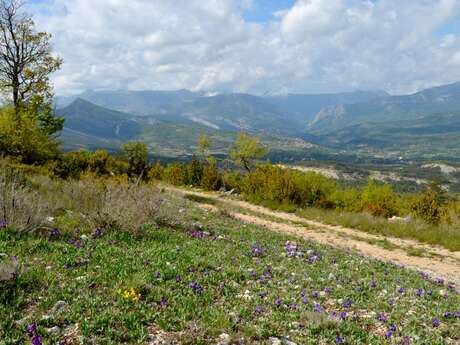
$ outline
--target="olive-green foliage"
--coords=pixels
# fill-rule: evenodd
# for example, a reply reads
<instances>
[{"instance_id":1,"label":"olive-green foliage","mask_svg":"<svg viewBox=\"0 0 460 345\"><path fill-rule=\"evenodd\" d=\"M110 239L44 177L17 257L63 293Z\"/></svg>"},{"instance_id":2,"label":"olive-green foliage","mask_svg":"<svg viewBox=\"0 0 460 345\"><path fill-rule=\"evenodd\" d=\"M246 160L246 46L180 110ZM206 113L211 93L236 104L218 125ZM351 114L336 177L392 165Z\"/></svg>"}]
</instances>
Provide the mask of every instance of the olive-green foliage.
<instances>
[{"instance_id":1,"label":"olive-green foliage","mask_svg":"<svg viewBox=\"0 0 460 345\"><path fill-rule=\"evenodd\" d=\"M250 172L253 168L255 160L261 159L268 154L268 150L260 144L259 138L249 136L248 134L243 132L238 135L235 142L235 148L230 150L230 156L235 163Z\"/></svg>"},{"instance_id":2,"label":"olive-green foliage","mask_svg":"<svg viewBox=\"0 0 460 345\"><path fill-rule=\"evenodd\" d=\"M268 164L257 167L254 171L246 175L244 179L242 192L252 199L257 200L272 200L281 203L289 203L303 207L311 206L328 208L333 207L333 202L329 197L336 188L336 183L319 174L311 172L305 173L289 169L283 169L280 167Z\"/></svg>"},{"instance_id":3,"label":"olive-green foliage","mask_svg":"<svg viewBox=\"0 0 460 345\"><path fill-rule=\"evenodd\" d=\"M58 156L58 142L49 136L47 132L42 129L35 115L29 112L20 113L20 117L17 119L13 108L6 107L0 110L0 155L13 157L20 162L30 164L39 164L44 163Z\"/></svg>"},{"instance_id":4,"label":"olive-green foliage","mask_svg":"<svg viewBox=\"0 0 460 345\"><path fill-rule=\"evenodd\" d=\"M222 177L217 166L217 162L215 160L211 160L206 164L204 165L202 177L200 183L201 187L207 190L211 190L215 191L220 189L222 185Z\"/></svg>"},{"instance_id":5,"label":"olive-green foliage","mask_svg":"<svg viewBox=\"0 0 460 345\"><path fill-rule=\"evenodd\" d=\"M139 142L128 142L122 145L122 155L128 164L127 172L129 177L137 177L141 176L146 177L146 170L148 163L148 149L145 143Z\"/></svg>"},{"instance_id":6,"label":"olive-green foliage","mask_svg":"<svg viewBox=\"0 0 460 345\"><path fill-rule=\"evenodd\" d=\"M391 186L387 184L376 184L373 180L369 180L368 185L363 189L361 198L362 204L362 210L370 213L375 216L390 217L394 215L398 214L397 205L397 200Z\"/></svg>"},{"instance_id":7,"label":"olive-green foliage","mask_svg":"<svg viewBox=\"0 0 460 345\"><path fill-rule=\"evenodd\" d=\"M422 219L428 223L433 224L438 224L441 218L441 202L439 193L429 187L422 195L415 196L411 204L411 210L414 217Z\"/></svg>"},{"instance_id":8,"label":"olive-green foliage","mask_svg":"<svg viewBox=\"0 0 460 345\"><path fill-rule=\"evenodd\" d=\"M203 178L204 167L202 163L194 156L190 162L187 166L187 184L197 186L201 184L202 176Z\"/></svg>"},{"instance_id":9,"label":"olive-green foliage","mask_svg":"<svg viewBox=\"0 0 460 345\"><path fill-rule=\"evenodd\" d=\"M333 201L336 208L344 211L351 212L362 212L362 195L361 191L356 188L348 188L346 189L337 189L332 193L331 198Z\"/></svg>"},{"instance_id":10,"label":"olive-green foliage","mask_svg":"<svg viewBox=\"0 0 460 345\"><path fill-rule=\"evenodd\" d=\"M441 212L441 217L440 219L441 223L447 224L453 226L454 226L458 229L460 229L460 200L454 200L444 205L444 206Z\"/></svg>"},{"instance_id":11,"label":"olive-green foliage","mask_svg":"<svg viewBox=\"0 0 460 345\"><path fill-rule=\"evenodd\" d=\"M165 168L164 175L164 179L168 182L174 185L178 186L183 185L187 185L188 183L188 172L187 165L184 163L180 163L176 164L170 164Z\"/></svg>"},{"instance_id":12,"label":"olive-green foliage","mask_svg":"<svg viewBox=\"0 0 460 345\"><path fill-rule=\"evenodd\" d=\"M106 151L104 150L99 150L92 152L84 150L77 151L71 152L62 155L56 162L54 170L55 175L64 178L79 178L82 173L89 172L96 174L97 176L110 175L118 175L122 173L122 171L126 169L121 161L117 160Z\"/></svg>"},{"instance_id":13,"label":"olive-green foliage","mask_svg":"<svg viewBox=\"0 0 460 345\"><path fill-rule=\"evenodd\" d=\"M161 163L162 162L157 161L154 165L152 165L149 171L148 176L149 181L154 180L163 180L165 176L165 169Z\"/></svg>"},{"instance_id":14,"label":"olive-green foliage","mask_svg":"<svg viewBox=\"0 0 460 345\"><path fill-rule=\"evenodd\" d=\"M244 175L243 175L238 172L232 171L228 171L224 173L223 172L222 180L222 184L225 188L225 189L229 191L232 190L236 192L237 193L241 193L244 180Z\"/></svg>"}]
</instances>

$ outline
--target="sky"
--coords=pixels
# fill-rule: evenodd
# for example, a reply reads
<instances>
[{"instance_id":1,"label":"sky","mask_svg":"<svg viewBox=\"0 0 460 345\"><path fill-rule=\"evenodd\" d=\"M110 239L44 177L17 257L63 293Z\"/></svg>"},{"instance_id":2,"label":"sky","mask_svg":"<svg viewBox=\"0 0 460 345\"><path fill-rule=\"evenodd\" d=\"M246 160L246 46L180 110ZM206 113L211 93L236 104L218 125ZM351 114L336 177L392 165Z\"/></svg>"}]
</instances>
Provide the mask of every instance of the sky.
<instances>
[{"instance_id":1,"label":"sky","mask_svg":"<svg viewBox=\"0 0 460 345\"><path fill-rule=\"evenodd\" d=\"M219 92L243 92L258 94L311 93L382 89L394 94L413 93L423 88L460 81L460 0L28 0L26 10L33 16L38 29L52 33L54 51L65 60L62 69L52 77L56 93L63 95L78 93L88 89L172 90L179 89Z\"/></svg>"}]
</instances>

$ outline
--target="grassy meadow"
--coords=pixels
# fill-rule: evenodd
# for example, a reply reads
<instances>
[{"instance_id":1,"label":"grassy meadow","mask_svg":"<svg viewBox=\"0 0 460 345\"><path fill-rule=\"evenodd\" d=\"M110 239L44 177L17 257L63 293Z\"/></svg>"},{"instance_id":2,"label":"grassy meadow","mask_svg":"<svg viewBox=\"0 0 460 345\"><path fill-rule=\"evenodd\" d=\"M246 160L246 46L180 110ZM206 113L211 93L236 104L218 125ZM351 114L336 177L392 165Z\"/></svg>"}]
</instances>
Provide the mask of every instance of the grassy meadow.
<instances>
[{"instance_id":1,"label":"grassy meadow","mask_svg":"<svg viewBox=\"0 0 460 345\"><path fill-rule=\"evenodd\" d=\"M213 214L202 210L189 200L172 195L153 185L130 183L120 178L109 179L85 178L79 181L66 181L37 177L3 182L2 194L6 196L14 194L15 207L3 206L13 221L1 225L0 235L1 271L0 314L0 344L152 344L156 342L190 344L275 344L290 341L299 344L457 344L460 340L460 297L454 284L428 275L347 252L271 232L264 228L240 223L222 212Z\"/></svg>"}]
</instances>

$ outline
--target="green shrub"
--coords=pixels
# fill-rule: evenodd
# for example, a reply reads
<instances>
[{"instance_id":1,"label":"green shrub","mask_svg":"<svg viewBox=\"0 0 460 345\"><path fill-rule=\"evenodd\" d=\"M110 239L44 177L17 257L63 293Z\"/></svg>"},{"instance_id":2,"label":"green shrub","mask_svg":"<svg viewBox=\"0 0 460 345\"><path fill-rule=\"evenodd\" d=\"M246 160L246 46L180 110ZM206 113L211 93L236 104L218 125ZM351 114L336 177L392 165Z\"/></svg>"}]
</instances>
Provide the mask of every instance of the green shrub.
<instances>
[{"instance_id":1,"label":"green shrub","mask_svg":"<svg viewBox=\"0 0 460 345\"><path fill-rule=\"evenodd\" d=\"M122 156L126 161L128 165L127 170L128 176L137 178L140 177L147 178L146 173L148 172L146 171L148 164L148 149L145 143L139 142L128 142L122 145Z\"/></svg>"},{"instance_id":2,"label":"green shrub","mask_svg":"<svg viewBox=\"0 0 460 345\"><path fill-rule=\"evenodd\" d=\"M70 152L62 155L56 162L54 169L54 173L61 178L80 178L80 175L89 172L94 173L98 176L115 175L121 175L126 168L126 163L119 160L117 160L106 151L104 150L99 150L92 152L85 150L80 150L78 151Z\"/></svg>"},{"instance_id":3,"label":"green shrub","mask_svg":"<svg viewBox=\"0 0 460 345\"><path fill-rule=\"evenodd\" d=\"M152 165L149 171L148 176L149 181L156 180L160 181L164 179L165 177L165 169L161 163L162 162L157 161L154 165Z\"/></svg>"},{"instance_id":4,"label":"green shrub","mask_svg":"<svg viewBox=\"0 0 460 345\"><path fill-rule=\"evenodd\" d=\"M220 189L222 185L222 177L218 169L217 164L214 160L212 160L206 165L204 167L200 184L201 187L207 190L211 190L215 191Z\"/></svg>"},{"instance_id":5,"label":"green shrub","mask_svg":"<svg viewBox=\"0 0 460 345\"><path fill-rule=\"evenodd\" d=\"M187 169L187 180L186 184L195 186L199 186L201 184L202 176L203 178L204 167L202 162L198 160L194 155L192 159L189 164L188 162Z\"/></svg>"},{"instance_id":6,"label":"green shrub","mask_svg":"<svg viewBox=\"0 0 460 345\"><path fill-rule=\"evenodd\" d=\"M330 197L333 191L337 188L335 182L319 174L313 172L305 173L289 169L283 169L280 167L269 164L265 164L256 168L253 172L247 174L243 180L243 192L250 198L257 201L264 200L272 200L281 204L290 203L298 206L305 207L312 206L326 208L330 208L334 205Z\"/></svg>"},{"instance_id":7,"label":"green shrub","mask_svg":"<svg viewBox=\"0 0 460 345\"><path fill-rule=\"evenodd\" d=\"M411 210L414 217L422 219L430 224L438 224L441 218L442 210L440 197L438 193L432 189L427 189L424 193L414 197L411 206Z\"/></svg>"},{"instance_id":8,"label":"green shrub","mask_svg":"<svg viewBox=\"0 0 460 345\"><path fill-rule=\"evenodd\" d=\"M187 165L184 163L172 163L174 164L169 164L166 168L164 172L164 177L166 181L172 184L177 186L186 185L188 182L188 172Z\"/></svg>"},{"instance_id":9,"label":"green shrub","mask_svg":"<svg viewBox=\"0 0 460 345\"><path fill-rule=\"evenodd\" d=\"M360 212L362 208L362 204L361 193L358 189L354 188L348 188L350 189L338 190L334 191L331 196L331 199L333 203L335 208L349 212Z\"/></svg>"},{"instance_id":10,"label":"green shrub","mask_svg":"<svg viewBox=\"0 0 460 345\"><path fill-rule=\"evenodd\" d=\"M396 197L393 191L391 186L387 184L377 185L373 180L369 180L368 185L363 189L361 197L362 206L362 210L368 212L373 215L376 216L386 217L387 218L392 216L398 214L397 203Z\"/></svg>"},{"instance_id":11,"label":"green shrub","mask_svg":"<svg viewBox=\"0 0 460 345\"><path fill-rule=\"evenodd\" d=\"M0 155L13 157L20 162L28 164L42 164L57 157L59 153L58 148L59 143L49 136L40 126L35 117L28 114L20 114L19 121L15 117L14 110L9 108L3 108L0 112Z\"/></svg>"}]
</instances>

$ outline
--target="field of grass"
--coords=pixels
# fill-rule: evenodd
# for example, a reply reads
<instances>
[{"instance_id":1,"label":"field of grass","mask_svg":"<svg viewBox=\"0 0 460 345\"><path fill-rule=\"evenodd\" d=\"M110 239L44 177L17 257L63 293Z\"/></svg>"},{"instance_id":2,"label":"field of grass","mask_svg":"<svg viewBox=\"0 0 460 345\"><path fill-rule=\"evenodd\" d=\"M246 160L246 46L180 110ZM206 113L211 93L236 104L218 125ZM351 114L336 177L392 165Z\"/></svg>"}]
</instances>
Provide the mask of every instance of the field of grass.
<instances>
[{"instance_id":1,"label":"field of grass","mask_svg":"<svg viewBox=\"0 0 460 345\"><path fill-rule=\"evenodd\" d=\"M8 267L14 272L12 279L0 281L0 344L148 344L158 340L187 344L275 344L288 339L298 344L458 344L460 340L460 297L454 285L424 274L339 250L275 233L259 227L243 224L221 214L211 214L194 207L190 201L163 193L160 214L167 215L148 222L141 231L132 232L121 229L52 230L31 234L21 234L3 224L0 230L0 251L5 273ZM152 188L151 193L160 193Z\"/></svg>"}]
</instances>

